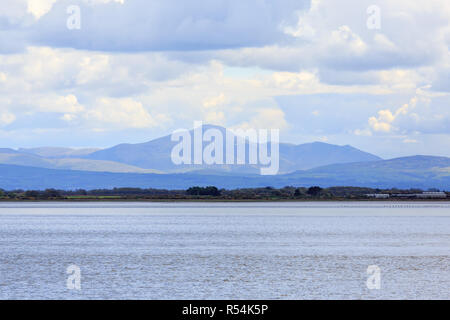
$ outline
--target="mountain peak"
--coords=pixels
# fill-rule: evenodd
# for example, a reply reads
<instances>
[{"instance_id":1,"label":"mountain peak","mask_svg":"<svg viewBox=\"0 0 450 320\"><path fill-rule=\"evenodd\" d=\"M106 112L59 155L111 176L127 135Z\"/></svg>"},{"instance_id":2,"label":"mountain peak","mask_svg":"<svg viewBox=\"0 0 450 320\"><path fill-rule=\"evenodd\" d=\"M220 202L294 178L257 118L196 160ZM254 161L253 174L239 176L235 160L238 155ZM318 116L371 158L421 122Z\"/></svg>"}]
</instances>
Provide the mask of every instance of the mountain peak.
<instances>
[{"instance_id":1,"label":"mountain peak","mask_svg":"<svg viewBox=\"0 0 450 320\"><path fill-rule=\"evenodd\" d=\"M253 173L259 171L259 167L254 165L247 164L243 166L233 165L214 165L210 166L194 165L186 165L176 166L171 160L171 153L173 148L178 142L171 141L171 136L167 135L141 144L123 144L95 152L86 156L89 159L114 161L123 163L146 169L152 169L162 171L167 173L176 172L184 172L196 170L215 170L228 172ZM381 158L349 146L340 146L322 142L313 142L305 144L297 145L282 143L279 144L280 158L280 174L309 169L319 166L336 163L343 163L381 160ZM212 124L203 124L202 128L204 132L210 129L217 129L225 135L226 128ZM192 136L194 129L189 130Z\"/></svg>"}]
</instances>

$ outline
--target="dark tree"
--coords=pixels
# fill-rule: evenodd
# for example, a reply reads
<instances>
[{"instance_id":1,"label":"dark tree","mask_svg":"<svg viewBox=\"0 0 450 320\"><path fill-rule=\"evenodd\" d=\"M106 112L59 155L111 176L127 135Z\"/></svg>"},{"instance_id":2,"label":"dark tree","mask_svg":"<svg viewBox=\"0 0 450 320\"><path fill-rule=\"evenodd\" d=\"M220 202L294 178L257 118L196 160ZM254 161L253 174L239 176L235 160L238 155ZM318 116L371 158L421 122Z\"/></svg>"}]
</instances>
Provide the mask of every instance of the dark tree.
<instances>
[{"instance_id":1,"label":"dark tree","mask_svg":"<svg viewBox=\"0 0 450 320\"><path fill-rule=\"evenodd\" d=\"M317 186L313 186L308 189L307 194L308 194L314 197L319 196L323 189L322 188Z\"/></svg>"},{"instance_id":2,"label":"dark tree","mask_svg":"<svg viewBox=\"0 0 450 320\"><path fill-rule=\"evenodd\" d=\"M30 190L25 192L25 197L30 198L38 198L39 196L39 192L34 190Z\"/></svg>"},{"instance_id":3,"label":"dark tree","mask_svg":"<svg viewBox=\"0 0 450 320\"><path fill-rule=\"evenodd\" d=\"M85 196L88 195L87 191L83 189L80 189L76 191L77 194Z\"/></svg>"},{"instance_id":4,"label":"dark tree","mask_svg":"<svg viewBox=\"0 0 450 320\"><path fill-rule=\"evenodd\" d=\"M213 186L204 187L200 187L196 186L197 187L192 187L187 190L186 192L188 195L199 196L220 196L221 194L217 187Z\"/></svg>"},{"instance_id":5,"label":"dark tree","mask_svg":"<svg viewBox=\"0 0 450 320\"><path fill-rule=\"evenodd\" d=\"M62 197L60 192L58 190L52 189L46 189L42 194L42 198L46 199L53 198L60 198Z\"/></svg>"}]
</instances>

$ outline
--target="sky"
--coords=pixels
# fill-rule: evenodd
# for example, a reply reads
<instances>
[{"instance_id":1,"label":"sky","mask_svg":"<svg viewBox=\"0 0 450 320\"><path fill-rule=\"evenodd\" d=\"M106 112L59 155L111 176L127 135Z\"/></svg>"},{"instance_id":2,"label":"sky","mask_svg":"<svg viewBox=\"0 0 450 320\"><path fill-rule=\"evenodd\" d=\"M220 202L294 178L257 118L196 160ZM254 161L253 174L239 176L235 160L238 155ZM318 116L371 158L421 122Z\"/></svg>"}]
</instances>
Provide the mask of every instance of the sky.
<instances>
[{"instance_id":1,"label":"sky","mask_svg":"<svg viewBox=\"0 0 450 320\"><path fill-rule=\"evenodd\" d=\"M350 145L386 158L420 154L450 156L450 2L446 0L359 0L252 0L246 1L224 0L0 0L0 146L13 148L44 146L107 147L122 143L140 143L159 137L180 128L192 128L195 120L231 128L280 129L280 140L296 144L317 141L341 145Z\"/></svg>"}]
</instances>

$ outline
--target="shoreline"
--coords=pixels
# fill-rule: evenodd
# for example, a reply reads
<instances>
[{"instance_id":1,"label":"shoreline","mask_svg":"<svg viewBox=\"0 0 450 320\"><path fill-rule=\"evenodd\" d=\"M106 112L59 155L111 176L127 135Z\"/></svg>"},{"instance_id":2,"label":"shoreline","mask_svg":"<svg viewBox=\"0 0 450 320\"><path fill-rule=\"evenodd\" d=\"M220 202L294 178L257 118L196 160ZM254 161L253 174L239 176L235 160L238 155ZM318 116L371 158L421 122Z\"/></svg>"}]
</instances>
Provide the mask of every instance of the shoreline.
<instances>
[{"instance_id":1,"label":"shoreline","mask_svg":"<svg viewBox=\"0 0 450 320\"><path fill-rule=\"evenodd\" d=\"M305 203L310 202L364 202L387 203L400 203L411 202L424 203L435 202L450 203L450 199L112 199L114 198L102 199L91 198L87 199L56 199L36 200L16 199L6 200L0 199L0 203L40 203L49 202L62 203L66 202L71 203L105 202L149 202L147 203L165 202L169 203L171 202L180 203L184 202L203 203L257 203L280 202L280 203L287 202Z\"/></svg>"}]
</instances>

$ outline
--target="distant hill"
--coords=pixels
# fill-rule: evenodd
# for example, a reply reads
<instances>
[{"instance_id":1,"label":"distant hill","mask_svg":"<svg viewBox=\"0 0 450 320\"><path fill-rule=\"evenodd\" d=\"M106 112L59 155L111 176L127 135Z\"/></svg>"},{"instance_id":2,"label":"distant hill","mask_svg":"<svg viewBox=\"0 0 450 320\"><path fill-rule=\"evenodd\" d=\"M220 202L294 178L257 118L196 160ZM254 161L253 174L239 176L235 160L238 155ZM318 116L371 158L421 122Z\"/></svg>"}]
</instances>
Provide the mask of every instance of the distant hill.
<instances>
[{"instance_id":1,"label":"distant hill","mask_svg":"<svg viewBox=\"0 0 450 320\"><path fill-rule=\"evenodd\" d=\"M297 145L287 144L280 144L280 156L283 169L283 172L290 172L300 170L305 170L330 164L341 163L362 162L383 160L379 157L374 155L360 150L348 145L342 146L319 142L310 143Z\"/></svg>"},{"instance_id":2,"label":"distant hill","mask_svg":"<svg viewBox=\"0 0 450 320\"><path fill-rule=\"evenodd\" d=\"M171 155L172 149L178 142L171 141L171 136L165 136L145 143L135 144L122 144L106 149L85 148L81 149L50 147L10 149L0 149L0 163L18 165L57 169L112 172L147 173L180 173L191 172L201 174L259 174L260 170L258 165L249 165L247 160L247 165L176 165L172 162ZM345 163L382 160L381 158L349 146L340 146L316 142L298 145L284 143L280 143L280 174L293 172L336 163ZM226 129L218 126L204 125L204 130L212 128L221 131L224 136ZM250 143L246 142L247 156Z\"/></svg>"},{"instance_id":3,"label":"distant hill","mask_svg":"<svg viewBox=\"0 0 450 320\"><path fill-rule=\"evenodd\" d=\"M82 188L87 189L125 187L155 188L176 189L186 189L190 186L195 185L205 186L210 185L217 184L223 187L230 187L251 184L258 184L259 177L254 178L234 176L230 176L225 179L221 176L189 174L152 174L93 172L70 170L60 170L21 166L0 164L0 188L5 190L24 189L28 190L32 189L37 190L41 190L51 188L70 190ZM253 179L255 179L255 183L250 183Z\"/></svg>"},{"instance_id":4,"label":"distant hill","mask_svg":"<svg viewBox=\"0 0 450 320\"><path fill-rule=\"evenodd\" d=\"M110 161L96 160L73 158L47 158L32 154L16 152L12 153L5 153L7 152L12 152L8 150L4 150L5 152L0 152L0 164L8 164L43 168L56 169L78 170L85 171L114 172L119 172L128 173L132 172L137 173L160 173L156 170L144 169L121 163Z\"/></svg>"},{"instance_id":5,"label":"distant hill","mask_svg":"<svg viewBox=\"0 0 450 320\"><path fill-rule=\"evenodd\" d=\"M287 181L293 181L299 183L303 181L323 186L336 185L369 187L376 188L392 187L405 188L415 187L420 188L428 188L437 187L443 189L450 189L450 158L444 157L422 156L412 156L380 161L352 163L346 164L336 164L315 168L305 171L299 171L282 177Z\"/></svg>"},{"instance_id":6,"label":"distant hill","mask_svg":"<svg viewBox=\"0 0 450 320\"><path fill-rule=\"evenodd\" d=\"M74 158L87 155L94 152L95 152L101 149L97 148L88 148L76 149L72 148L50 147L40 147L38 148L18 148L18 152L22 153L26 153L48 158Z\"/></svg>"},{"instance_id":7,"label":"distant hill","mask_svg":"<svg viewBox=\"0 0 450 320\"><path fill-rule=\"evenodd\" d=\"M7 148L0 148L0 154L5 153L10 154L14 154L21 153L13 149Z\"/></svg>"},{"instance_id":8,"label":"distant hill","mask_svg":"<svg viewBox=\"0 0 450 320\"><path fill-rule=\"evenodd\" d=\"M186 189L192 186L203 186L214 185L220 188L238 188L271 186L275 187L292 186L308 186L317 185L322 187L339 186L354 186L378 188L436 188L450 190L450 157L413 156L388 160L331 165L277 176L243 175L224 174L218 175L213 173L209 174L186 173L180 174L151 174L95 172L46 169L26 166L6 165L0 165L0 188L7 189L44 189L48 188L69 189L82 188L86 189L124 187Z\"/></svg>"},{"instance_id":9,"label":"distant hill","mask_svg":"<svg viewBox=\"0 0 450 320\"><path fill-rule=\"evenodd\" d=\"M233 173L259 173L258 166L254 165L214 165L210 166L190 165L184 165L178 166L173 164L171 158L171 151L178 142L172 142L170 136L166 136L145 143L135 144L121 144L110 148L97 151L87 155L83 158L99 160L105 160L123 163L142 168L153 169L168 172L181 172L205 170L212 171L221 171ZM298 145L280 143L280 173L287 173L335 163L344 163L381 160L381 158L349 146L340 146L324 143L317 142ZM211 128L217 129L225 135L225 128L217 126L205 125L204 130Z\"/></svg>"}]
</instances>

